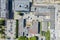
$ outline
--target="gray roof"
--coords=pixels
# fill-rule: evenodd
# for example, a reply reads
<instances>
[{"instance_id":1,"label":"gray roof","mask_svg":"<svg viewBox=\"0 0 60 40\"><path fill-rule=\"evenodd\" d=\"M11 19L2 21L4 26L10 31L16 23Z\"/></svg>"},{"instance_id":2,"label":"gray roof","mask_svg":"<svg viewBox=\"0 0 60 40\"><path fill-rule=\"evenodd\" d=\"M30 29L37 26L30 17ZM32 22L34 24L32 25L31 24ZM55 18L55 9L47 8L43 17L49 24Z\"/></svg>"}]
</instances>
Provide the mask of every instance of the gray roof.
<instances>
[{"instance_id":1,"label":"gray roof","mask_svg":"<svg viewBox=\"0 0 60 40\"><path fill-rule=\"evenodd\" d=\"M6 11L7 13L6 8L6 0L0 0L0 17L5 18L6 18Z\"/></svg>"},{"instance_id":2,"label":"gray roof","mask_svg":"<svg viewBox=\"0 0 60 40\"><path fill-rule=\"evenodd\" d=\"M29 11L29 0L16 0L14 1L15 3L15 11ZM28 7L27 8L27 6L28 6Z\"/></svg>"}]
</instances>

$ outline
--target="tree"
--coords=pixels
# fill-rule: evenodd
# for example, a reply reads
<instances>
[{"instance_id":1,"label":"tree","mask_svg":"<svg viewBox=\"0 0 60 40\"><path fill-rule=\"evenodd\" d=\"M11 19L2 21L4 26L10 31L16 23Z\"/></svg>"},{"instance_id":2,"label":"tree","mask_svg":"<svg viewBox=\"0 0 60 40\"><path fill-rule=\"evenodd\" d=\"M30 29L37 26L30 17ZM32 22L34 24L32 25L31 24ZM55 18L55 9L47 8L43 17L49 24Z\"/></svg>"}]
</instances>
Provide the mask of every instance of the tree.
<instances>
[{"instance_id":1,"label":"tree","mask_svg":"<svg viewBox=\"0 0 60 40\"><path fill-rule=\"evenodd\" d=\"M38 40L38 37L36 36L32 37L31 36L30 40Z\"/></svg>"},{"instance_id":2,"label":"tree","mask_svg":"<svg viewBox=\"0 0 60 40\"><path fill-rule=\"evenodd\" d=\"M17 39L20 40L27 40L29 39L25 36L21 36Z\"/></svg>"}]
</instances>

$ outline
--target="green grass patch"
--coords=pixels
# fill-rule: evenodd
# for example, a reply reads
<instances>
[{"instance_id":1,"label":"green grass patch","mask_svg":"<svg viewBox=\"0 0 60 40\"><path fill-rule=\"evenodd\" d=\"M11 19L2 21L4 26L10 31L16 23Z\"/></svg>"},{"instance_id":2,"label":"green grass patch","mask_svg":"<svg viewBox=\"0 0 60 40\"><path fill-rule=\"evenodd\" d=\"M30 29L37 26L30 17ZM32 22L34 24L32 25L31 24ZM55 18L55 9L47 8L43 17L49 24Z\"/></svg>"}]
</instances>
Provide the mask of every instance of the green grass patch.
<instances>
[{"instance_id":1,"label":"green grass patch","mask_svg":"<svg viewBox=\"0 0 60 40\"><path fill-rule=\"evenodd\" d=\"M0 20L0 25L4 26L5 24L5 20Z\"/></svg>"},{"instance_id":2,"label":"green grass patch","mask_svg":"<svg viewBox=\"0 0 60 40\"><path fill-rule=\"evenodd\" d=\"M36 37L31 37L30 40L37 40Z\"/></svg>"},{"instance_id":3,"label":"green grass patch","mask_svg":"<svg viewBox=\"0 0 60 40\"><path fill-rule=\"evenodd\" d=\"M42 30L42 22L40 22L40 34Z\"/></svg>"},{"instance_id":4,"label":"green grass patch","mask_svg":"<svg viewBox=\"0 0 60 40\"><path fill-rule=\"evenodd\" d=\"M42 30L42 22L40 22L40 33L41 35L46 37L46 40L50 40L50 31L48 29L47 32L43 31ZM50 26L50 22L46 23L49 25L47 26Z\"/></svg>"},{"instance_id":5,"label":"green grass patch","mask_svg":"<svg viewBox=\"0 0 60 40\"><path fill-rule=\"evenodd\" d=\"M50 40L50 31L48 30L45 34L46 40Z\"/></svg>"},{"instance_id":6,"label":"green grass patch","mask_svg":"<svg viewBox=\"0 0 60 40\"><path fill-rule=\"evenodd\" d=\"M27 39L30 40L30 38Z\"/></svg>"},{"instance_id":7,"label":"green grass patch","mask_svg":"<svg viewBox=\"0 0 60 40\"><path fill-rule=\"evenodd\" d=\"M27 40L29 39L25 36L21 36L17 39L20 40Z\"/></svg>"},{"instance_id":8,"label":"green grass patch","mask_svg":"<svg viewBox=\"0 0 60 40\"><path fill-rule=\"evenodd\" d=\"M1 32L0 34L0 38L5 38L5 34L4 36Z\"/></svg>"},{"instance_id":9,"label":"green grass patch","mask_svg":"<svg viewBox=\"0 0 60 40\"><path fill-rule=\"evenodd\" d=\"M40 35L42 31L42 22L40 22Z\"/></svg>"},{"instance_id":10,"label":"green grass patch","mask_svg":"<svg viewBox=\"0 0 60 40\"><path fill-rule=\"evenodd\" d=\"M48 29L47 32L42 31L41 34L42 32L42 36L45 36L46 40L50 40L50 31Z\"/></svg>"},{"instance_id":11,"label":"green grass patch","mask_svg":"<svg viewBox=\"0 0 60 40\"><path fill-rule=\"evenodd\" d=\"M36 36L28 38L28 40L38 40L38 38L39 37Z\"/></svg>"},{"instance_id":12,"label":"green grass patch","mask_svg":"<svg viewBox=\"0 0 60 40\"><path fill-rule=\"evenodd\" d=\"M21 36L17 39L20 40L38 40L38 37L36 36L28 38L25 36Z\"/></svg>"},{"instance_id":13,"label":"green grass patch","mask_svg":"<svg viewBox=\"0 0 60 40\"><path fill-rule=\"evenodd\" d=\"M47 22L48 27L52 24L49 22Z\"/></svg>"}]
</instances>

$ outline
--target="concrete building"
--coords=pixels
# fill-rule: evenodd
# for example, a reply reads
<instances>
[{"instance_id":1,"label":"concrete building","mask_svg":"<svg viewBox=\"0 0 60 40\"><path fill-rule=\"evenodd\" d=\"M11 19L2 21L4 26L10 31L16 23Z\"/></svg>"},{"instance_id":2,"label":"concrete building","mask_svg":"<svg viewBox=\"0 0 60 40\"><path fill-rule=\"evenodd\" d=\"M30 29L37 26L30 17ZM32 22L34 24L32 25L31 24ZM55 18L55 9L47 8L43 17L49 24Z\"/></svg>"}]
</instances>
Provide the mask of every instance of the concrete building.
<instances>
[{"instance_id":1,"label":"concrete building","mask_svg":"<svg viewBox=\"0 0 60 40\"><path fill-rule=\"evenodd\" d=\"M36 16L41 16L45 17L46 16L50 16L50 19L48 20L49 19L44 19L44 21L49 21L51 22L51 27L49 28L54 29L56 28L54 28L55 26L54 22L55 24L55 7L50 5L40 6L35 5L33 6L32 7L31 11L34 12L35 17Z\"/></svg>"},{"instance_id":2,"label":"concrete building","mask_svg":"<svg viewBox=\"0 0 60 40\"><path fill-rule=\"evenodd\" d=\"M7 14L6 3L7 0L0 0L0 18L6 18L7 16Z\"/></svg>"},{"instance_id":3,"label":"concrete building","mask_svg":"<svg viewBox=\"0 0 60 40\"><path fill-rule=\"evenodd\" d=\"M44 6L38 5L39 6L35 5L34 5L31 7L31 11L34 12L34 15L39 16L49 16L50 12L50 9L47 8L50 6L44 5L46 6L42 5Z\"/></svg>"},{"instance_id":4,"label":"concrete building","mask_svg":"<svg viewBox=\"0 0 60 40\"><path fill-rule=\"evenodd\" d=\"M12 39L16 38L16 34L15 36L16 32L16 20L6 20L5 32L6 39L8 39L12 40Z\"/></svg>"},{"instance_id":5,"label":"concrete building","mask_svg":"<svg viewBox=\"0 0 60 40\"><path fill-rule=\"evenodd\" d=\"M55 19L55 40L60 40L60 6L57 5L56 8Z\"/></svg>"},{"instance_id":6,"label":"concrete building","mask_svg":"<svg viewBox=\"0 0 60 40\"><path fill-rule=\"evenodd\" d=\"M14 0L13 3L13 10L16 11L21 11L26 12L24 11L29 11L30 5L30 1L28 0Z\"/></svg>"},{"instance_id":7,"label":"concrete building","mask_svg":"<svg viewBox=\"0 0 60 40\"><path fill-rule=\"evenodd\" d=\"M42 4L46 3L45 4L49 3L50 0L33 0L34 4L35 5Z\"/></svg>"}]
</instances>

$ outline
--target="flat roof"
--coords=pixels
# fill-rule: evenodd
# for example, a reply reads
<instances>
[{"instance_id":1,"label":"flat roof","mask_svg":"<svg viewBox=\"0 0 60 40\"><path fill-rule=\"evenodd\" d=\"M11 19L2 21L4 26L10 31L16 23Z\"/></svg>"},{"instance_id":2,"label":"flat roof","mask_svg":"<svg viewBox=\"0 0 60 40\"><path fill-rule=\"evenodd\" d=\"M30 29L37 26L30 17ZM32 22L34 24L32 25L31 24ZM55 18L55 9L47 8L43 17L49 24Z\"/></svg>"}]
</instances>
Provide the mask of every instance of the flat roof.
<instances>
[{"instance_id":1,"label":"flat roof","mask_svg":"<svg viewBox=\"0 0 60 40\"><path fill-rule=\"evenodd\" d=\"M14 1L15 3L15 11L29 11L29 5L30 7L29 2L31 1L27 0L16 0Z\"/></svg>"}]
</instances>

